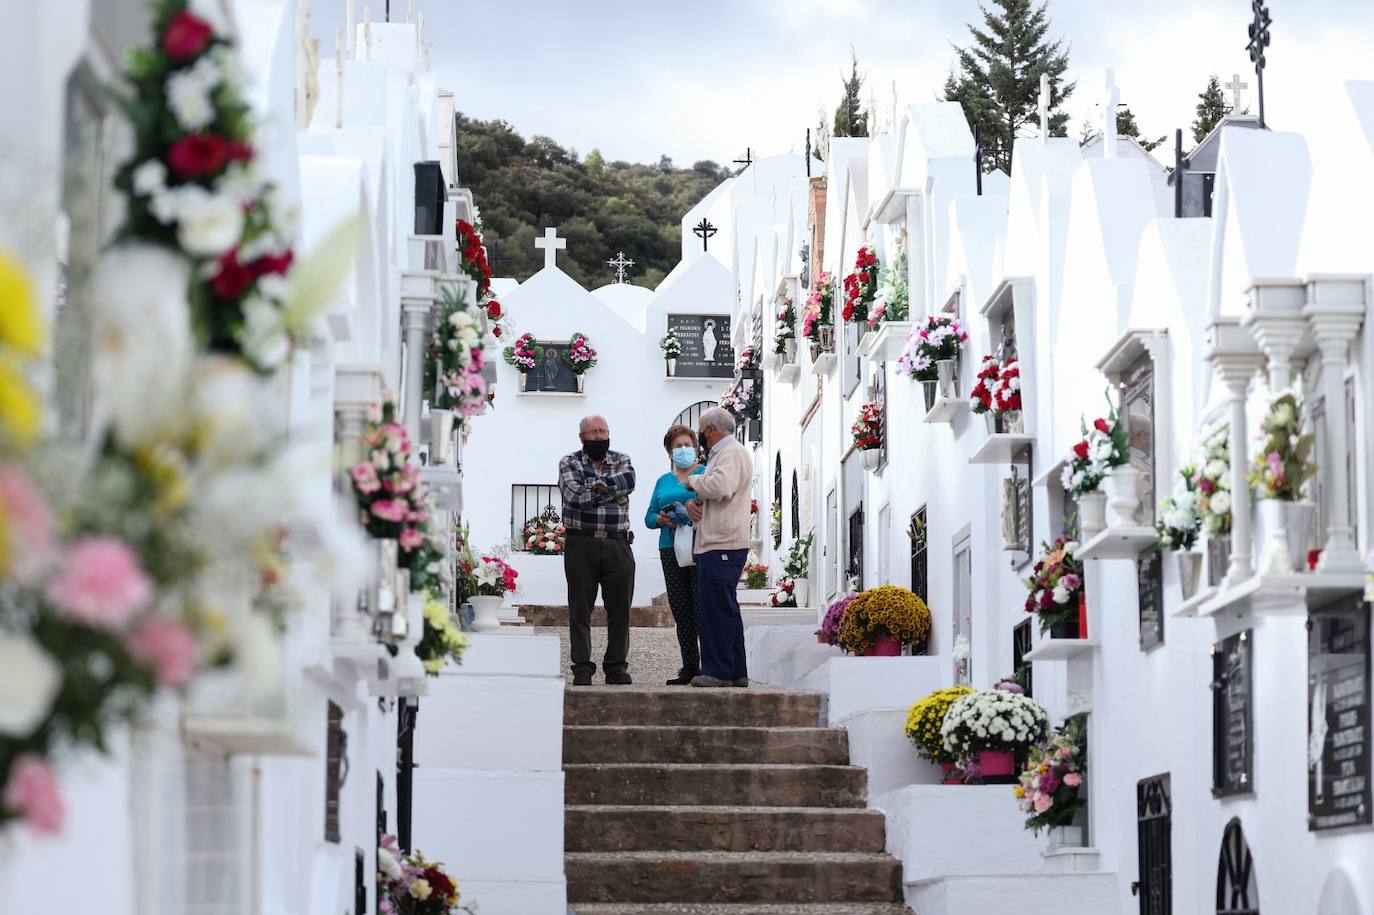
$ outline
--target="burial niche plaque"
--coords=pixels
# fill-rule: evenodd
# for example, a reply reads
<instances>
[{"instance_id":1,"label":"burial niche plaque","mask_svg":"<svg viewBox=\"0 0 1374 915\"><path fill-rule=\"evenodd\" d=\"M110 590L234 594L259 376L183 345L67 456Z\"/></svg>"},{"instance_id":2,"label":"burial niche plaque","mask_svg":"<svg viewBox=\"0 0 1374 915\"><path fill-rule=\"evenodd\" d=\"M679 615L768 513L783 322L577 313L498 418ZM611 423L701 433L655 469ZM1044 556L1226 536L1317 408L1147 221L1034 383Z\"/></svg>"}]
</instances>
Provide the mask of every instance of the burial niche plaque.
<instances>
[{"instance_id":1,"label":"burial niche plaque","mask_svg":"<svg viewBox=\"0 0 1374 915\"><path fill-rule=\"evenodd\" d=\"M540 355L534 367L527 373L526 392L565 393L577 393L577 378L571 367L564 361L563 356L568 348L568 341L547 342L539 341L535 344L540 350Z\"/></svg>"},{"instance_id":2,"label":"burial niche plaque","mask_svg":"<svg viewBox=\"0 0 1374 915\"><path fill-rule=\"evenodd\" d=\"M674 377L705 378L733 378L735 357L731 341L731 315L667 314L668 329L674 332L682 344L682 352L677 361Z\"/></svg>"},{"instance_id":3,"label":"burial niche plaque","mask_svg":"<svg viewBox=\"0 0 1374 915\"><path fill-rule=\"evenodd\" d=\"M1218 643L1212 648L1213 670L1213 714L1214 736L1213 759L1213 795L1219 797L1247 793L1253 791L1252 681L1252 630L1245 630Z\"/></svg>"},{"instance_id":4,"label":"burial niche plaque","mask_svg":"<svg viewBox=\"0 0 1374 915\"><path fill-rule=\"evenodd\" d=\"M1370 622L1361 595L1356 593L1318 609L1308 621L1308 697L1309 719L1308 763L1309 829L1313 831L1371 823L1370 758Z\"/></svg>"}]
</instances>

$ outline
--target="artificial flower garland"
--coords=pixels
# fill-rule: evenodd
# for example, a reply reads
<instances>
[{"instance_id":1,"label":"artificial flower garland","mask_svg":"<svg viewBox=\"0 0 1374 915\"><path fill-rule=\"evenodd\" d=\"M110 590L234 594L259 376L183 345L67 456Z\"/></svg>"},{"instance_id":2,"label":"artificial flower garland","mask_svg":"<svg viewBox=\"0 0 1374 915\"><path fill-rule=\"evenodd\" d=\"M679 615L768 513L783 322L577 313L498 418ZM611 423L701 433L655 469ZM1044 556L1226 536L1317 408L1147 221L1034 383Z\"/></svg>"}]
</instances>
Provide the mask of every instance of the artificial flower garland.
<instances>
[{"instance_id":1,"label":"artificial flower garland","mask_svg":"<svg viewBox=\"0 0 1374 915\"><path fill-rule=\"evenodd\" d=\"M437 406L454 409L465 416L478 415L485 410L487 399L487 385L481 374L484 366L480 310L468 307L455 289L446 284L440 287L441 309L433 335L430 353L434 369L441 373L437 380ZM500 304L493 299L487 307L495 306L499 314Z\"/></svg>"},{"instance_id":2,"label":"artificial flower garland","mask_svg":"<svg viewBox=\"0 0 1374 915\"><path fill-rule=\"evenodd\" d=\"M461 268L477 285L477 298L480 303L489 295L492 275L487 259L480 226L458 218L455 233L461 260Z\"/></svg>"}]
</instances>

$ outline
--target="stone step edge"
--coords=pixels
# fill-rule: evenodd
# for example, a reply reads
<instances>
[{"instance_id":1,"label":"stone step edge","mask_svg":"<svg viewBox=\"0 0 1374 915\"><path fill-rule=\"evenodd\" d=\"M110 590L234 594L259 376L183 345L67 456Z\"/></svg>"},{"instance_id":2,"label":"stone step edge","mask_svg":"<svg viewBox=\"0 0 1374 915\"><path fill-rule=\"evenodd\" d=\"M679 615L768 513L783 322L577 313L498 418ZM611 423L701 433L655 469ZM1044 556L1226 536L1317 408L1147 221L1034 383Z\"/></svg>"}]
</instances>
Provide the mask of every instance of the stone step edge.
<instances>
[{"instance_id":1,"label":"stone step edge","mask_svg":"<svg viewBox=\"0 0 1374 915\"><path fill-rule=\"evenodd\" d=\"M689 812L693 814L743 815L811 815L875 818L884 816L883 812L875 808L861 807L847 808L795 806L723 805L635 805L613 804L567 804L564 810L595 813L616 813L629 812L649 814L658 813L669 815L678 812Z\"/></svg>"},{"instance_id":2,"label":"stone step edge","mask_svg":"<svg viewBox=\"0 0 1374 915\"><path fill-rule=\"evenodd\" d=\"M563 768L564 773L598 769L624 769L634 771L645 771L663 769L671 769L675 771L719 770L811 771L818 770L843 770L847 772L867 772L867 767L841 764L809 763L701 763L619 762L609 763L599 762L597 763L564 763Z\"/></svg>"},{"instance_id":3,"label":"stone step edge","mask_svg":"<svg viewBox=\"0 0 1374 915\"><path fill-rule=\"evenodd\" d=\"M901 903L894 902L846 903L805 903L783 904L741 902L737 903L704 904L696 903L574 903L572 907L573 915L708 915L803 915L911 915L911 910Z\"/></svg>"},{"instance_id":4,"label":"stone step edge","mask_svg":"<svg viewBox=\"0 0 1374 915\"><path fill-rule=\"evenodd\" d=\"M564 852L565 863L612 863L677 861L688 862L732 864L750 863L755 864L782 864L806 861L827 865L864 864L901 865L897 858L884 852L865 853L861 852L767 851L601 851L597 852Z\"/></svg>"},{"instance_id":5,"label":"stone step edge","mask_svg":"<svg viewBox=\"0 0 1374 915\"><path fill-rule=\"evenodd\" d=\"M680 731L685 730L709 732L777 732L791 734L806 732L808 736L818 736L823 732L828 733L849 734L846 728L811 725L714 725L704 724L666 725L591 725L567 724L562 726L565 734L570 731L594 737L593 732L605 733L630 731L636 733L658 731Z\"/></svg>"},{"instance_id":6,"label":"stone step edge","mask_svg":"<svg viewBox=\"0 0 1374 915\"><path fill-rule=\"evenodd\" d=\"M805 697L816 697L818 701L826 695L822 691L792 689L761 684L756 686L752 681L749 689L718 688L704 689L700 688L657 686L627 691L623 687L609 686L598 684L569 691L566 696L589 697L603 695L669 695L679 697L694 697L692 701L707 701L724 702L754 697L783 695Z\"/></svg>"}]
</instances>

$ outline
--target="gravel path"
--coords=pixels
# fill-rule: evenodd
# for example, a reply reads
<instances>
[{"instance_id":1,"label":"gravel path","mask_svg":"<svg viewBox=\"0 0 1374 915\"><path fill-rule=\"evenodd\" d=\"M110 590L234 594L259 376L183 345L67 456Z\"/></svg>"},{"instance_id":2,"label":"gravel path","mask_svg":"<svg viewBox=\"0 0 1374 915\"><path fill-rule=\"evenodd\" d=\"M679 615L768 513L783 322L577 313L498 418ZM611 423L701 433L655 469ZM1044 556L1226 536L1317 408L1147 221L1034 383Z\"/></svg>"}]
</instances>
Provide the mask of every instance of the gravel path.
<instances>
[{"instance_id":1,"label":"gravel path","mask_svg":"<svg viewBox=\"0 0 1374 915\"><path fill-rule=\"evenodd\" d=\"M634 681L634 687L661 688L667 679L675 677L681 665L681 657L674 628L631 628L628 658L630 673ZM535 627L538 634L558 635L561 642L561 654L565 681L571 684L572 676L569 657L569 629L565 627ZM607 629L603 627L592 627L592 659L599 666L593 683L602 684L601 660L604 655L607 639Z\"/></svg>"}]
</instances>

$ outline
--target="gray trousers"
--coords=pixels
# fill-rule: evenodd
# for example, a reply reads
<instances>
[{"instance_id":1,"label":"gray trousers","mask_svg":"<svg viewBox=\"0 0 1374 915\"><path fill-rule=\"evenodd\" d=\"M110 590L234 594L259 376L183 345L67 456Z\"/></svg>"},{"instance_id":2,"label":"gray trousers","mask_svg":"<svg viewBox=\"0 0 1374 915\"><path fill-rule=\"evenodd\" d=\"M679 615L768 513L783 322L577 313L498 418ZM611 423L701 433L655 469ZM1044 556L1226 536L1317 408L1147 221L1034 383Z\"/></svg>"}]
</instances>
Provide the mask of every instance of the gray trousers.
<instances>
[{"instance_id":1,"label":"gray trousers","mask_svg":"<svg viewBox=\"0 0 1374 915\"><path fill-rule=\"evenodd\" d=\"M595 673L596 665L591 659L590 620L599 589L606 610L608 626L608 641L602 667L608 673L626 670L629 644L629 616L634 587L635 563L630 543L622 539L601 539L570 534L565 539L564 561L570 616L570 643L571 665L574 673Z\"/></svg>"}]
</instances>

